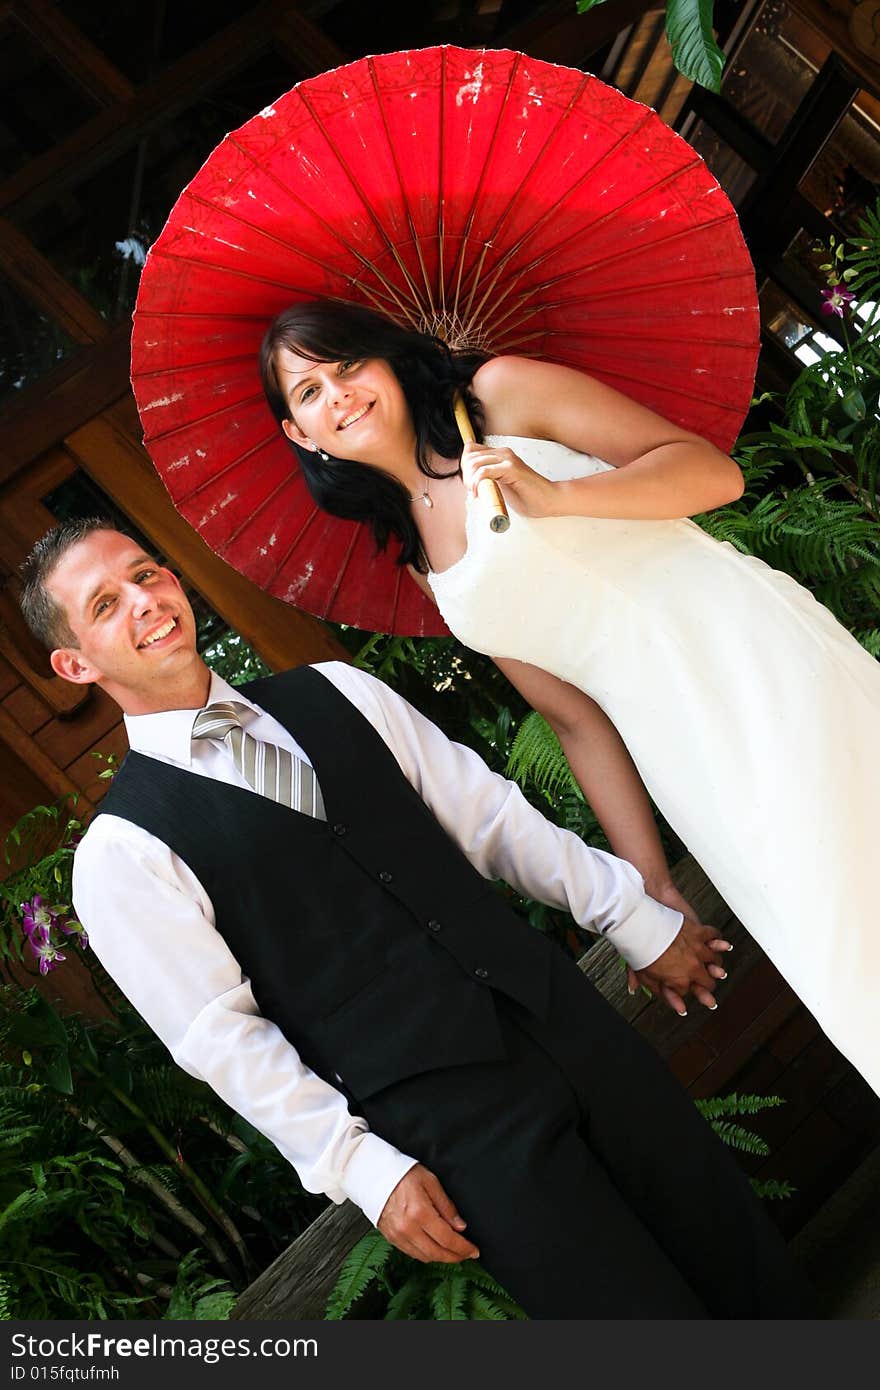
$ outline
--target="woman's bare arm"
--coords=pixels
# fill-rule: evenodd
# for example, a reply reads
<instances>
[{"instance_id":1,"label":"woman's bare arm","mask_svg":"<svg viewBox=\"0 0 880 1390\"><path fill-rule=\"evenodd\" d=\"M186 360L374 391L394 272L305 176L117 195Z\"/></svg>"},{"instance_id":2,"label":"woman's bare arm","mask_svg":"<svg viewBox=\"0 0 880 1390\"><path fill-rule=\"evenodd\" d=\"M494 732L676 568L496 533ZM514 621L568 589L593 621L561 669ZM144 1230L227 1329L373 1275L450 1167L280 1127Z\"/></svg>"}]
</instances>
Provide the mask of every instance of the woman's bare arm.
<instances>
[{"instance_id":1,"label":"woman's bare arm","mask_svg":"<svg viewBox=\"0 0 880 1390\"><path fill-rule=\"evenodd\" d=\"M642 875L649 894L662 901L661 893L674 888L645 787L630 755L614 724L595 701L580 689L533 665L509 658L497 658L496 665L532 707L542 714L558 737L575 778L603 828L614 853L634 864ZM412 578L433 602L433 595L426 577L408 567Z\"/></svg>"},{"instance_id":2,"label":"woman's bare arm","mask_svg":"<svg viewBox=\"0 0 880 1390\"><path fill-rule=\"evenodd\" d=\"M671 885L671 877L644 784L617 729L598 704L579 689L531 665L510 659L499 659L495 662L520 693L547 721L559 739L574 776L601 825L615 854L635 865L644 879L647 892L655 897Z\"/></svg>"},{"instance_id":3,"label":"woman's bare arm","mask_svg":"<svg viewBox=\"0 0 880 1390\"><path fill-rule=\"evenodd\" d=\"M658 994L679 1014L687 1013L683 995L688 991L707 1008L716 1008L712 993L696 982L708 973L715 980L726 977L715 952L729 950L729 943L701 923L695 911L674 887L645 787L616 727L596 702L579 689L534 666L511 659L496 659L496 664L530 704L547 720L559 739L574 776L601 823L615 854L635 865L643 877L647 894L684 914L683 928L674 945L675 966L680 988L670 989L668 981L673 961L654 963L659 968L638 972L628 969L628 987L633 994L639 982Z\"/></svg>"},{"instance_id":4,"label":"woman's bare arm","mask_svg":"<svg viewBox=\"0 0 880 1390\"><path fill-rule=\"evenodd\" d=\"M692 515L727 503L742 495L743 479L737 464L710 443L672 423L602 383L569 368L523 358L498 357L484 364L475 375L472 387L484 406L485 433L551 439L614 464L613 470L563 482L550 482L531 470L510 450L493 450L490 445L467 445L463 459L466 479L473 487L485 476L501 483L516 508L530 515L579 515L633 519L671 519Z\"/></svg>"}]
</instances>

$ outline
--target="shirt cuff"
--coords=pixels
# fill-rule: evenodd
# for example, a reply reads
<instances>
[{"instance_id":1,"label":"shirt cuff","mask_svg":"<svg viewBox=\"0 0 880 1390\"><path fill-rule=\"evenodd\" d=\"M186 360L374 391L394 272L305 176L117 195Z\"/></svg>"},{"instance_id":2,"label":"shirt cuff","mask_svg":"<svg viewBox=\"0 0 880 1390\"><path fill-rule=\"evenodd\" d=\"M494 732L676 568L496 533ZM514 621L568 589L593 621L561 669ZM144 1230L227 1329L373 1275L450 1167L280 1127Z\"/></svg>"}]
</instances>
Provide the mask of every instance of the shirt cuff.
<instances>
[{"instance_id":1,"label":"shirt cuff","mask_svg":"<svg viewBox=\"0 0 880 1390\"><path fill-rule=\"evenodd\" d=\"M395 1187L417 1161L402 1153L375 1134L367 1131L360 1140L346 1166L340 1185L345 1195L361 1208L369 1220L376 1226L388 1199Z\"/></svg>"},{"instance_id":2,"label":"shirt cuff","mask_svg":"<svg viewBox=\"0 0 880 1390\"><path fill-rule=\"evenodd\" d=\"M678 934L684 919L682 912L665 906L646 895L627 917L606 930L603 934L605 938L610 940L621 955L634 970L640 970L654 962L671 944Z\"/></svg>"}]
</instances>

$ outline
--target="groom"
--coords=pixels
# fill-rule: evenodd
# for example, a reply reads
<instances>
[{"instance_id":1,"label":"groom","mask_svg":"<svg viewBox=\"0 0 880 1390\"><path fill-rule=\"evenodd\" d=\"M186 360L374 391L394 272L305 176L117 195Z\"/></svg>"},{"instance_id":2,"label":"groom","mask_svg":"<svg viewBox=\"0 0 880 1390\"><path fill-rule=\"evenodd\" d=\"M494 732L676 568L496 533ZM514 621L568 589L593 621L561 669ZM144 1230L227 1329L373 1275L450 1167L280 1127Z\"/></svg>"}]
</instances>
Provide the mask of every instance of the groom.
<instances>
[{"instance_id":1,"label":"groom","mask_svg":"<svg viewBox=\"0 0 880 1390\"><path fill-rule=\"evenodd\" d=\"M422 1260L481 1259L534 1317L798 1317L800 1293L783 1246L724 1149L666 1070L562 953L509 910L487 880L502 878L611 938L633 967L674 988L712 991L710 933L646 897L636 870L551 825L508 783L374 679L341 663L304 667L234 691L198 657L193 613L176 577L105 521L60 526L39 541L25 567L24 614L63 679L100 685L123 709L131 751L76 853L74 903L99 957L176 1058L274 1141L309 1190L356 1202L396 1246Z\"/></svg>"}]
</instances>

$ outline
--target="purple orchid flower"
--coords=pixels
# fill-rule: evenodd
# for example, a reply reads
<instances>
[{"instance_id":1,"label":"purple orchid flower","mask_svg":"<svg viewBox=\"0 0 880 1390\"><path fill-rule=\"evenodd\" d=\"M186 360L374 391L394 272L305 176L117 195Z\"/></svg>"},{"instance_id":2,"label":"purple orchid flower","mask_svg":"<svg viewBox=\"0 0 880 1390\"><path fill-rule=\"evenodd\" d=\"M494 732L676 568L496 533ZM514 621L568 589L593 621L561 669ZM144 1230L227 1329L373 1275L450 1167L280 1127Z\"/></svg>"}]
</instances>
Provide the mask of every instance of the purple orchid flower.
<instances>
[{"instance_id":1,"label":"purple orchid flower","mask_svg":"<svg viewBox=\"0 0 880 1390\"><path fill-rule=\"evenodd\" d=\"M34 956L38 960L40 973L43 977L66 961L66 956L58 950L57 944L53 941L49 929L44 927L35 926L29 936L29 943Z\"/></svg>"},{"instance_id":2,"label":"purple orchid flower","mask_svg":"<svg viewBox=\"0 0 880 1390\"><path fill-rule=\"evenodd\" d=\"M20 908L23 920L23 930L30 939L35 931L50 931L54 920L53 911L46 905L45 900L41 895L37 894L29 901L22 903Z\"/></svg>"},{"instance_id":3,"label":"purple orchid flower","mask_svg":"<svg viewBox=\"0 0 880 1390\"><path fill-rule=\"evenodd\" d=\"M821 307L821 312L828 315L844 316L844 309L854 300L854 295L841 283L831 285L821 291L824 302Z\"/></svg>"},{"instance_id":4,"label":"purple orchid flower","mask_svg":"<svg viewBox=\"0 0 880 1390\"><path fill-rule=\"evenodd\" d=\"M88 947L88 935L81 923L62 912L57 915L56 922L57 926L65 936L77 938L79 945L84 949Z\"/></svg>"},{"instance_id":5,"label":"purple orchid flower","mask_svg":"<svg viewBox=\"0 0 880 1390\"><path fill-rule=\"evenodd\" d=\"M59 904L50 907L38 893L30 900L21 904L23 929L34 956L38 961L41 975L45 975L67 959L60 949L59 931L64 937L75 937L83 950L88 947L88 936L81 923L69 916L66 905Z\"/></svg>"}]
</instances>

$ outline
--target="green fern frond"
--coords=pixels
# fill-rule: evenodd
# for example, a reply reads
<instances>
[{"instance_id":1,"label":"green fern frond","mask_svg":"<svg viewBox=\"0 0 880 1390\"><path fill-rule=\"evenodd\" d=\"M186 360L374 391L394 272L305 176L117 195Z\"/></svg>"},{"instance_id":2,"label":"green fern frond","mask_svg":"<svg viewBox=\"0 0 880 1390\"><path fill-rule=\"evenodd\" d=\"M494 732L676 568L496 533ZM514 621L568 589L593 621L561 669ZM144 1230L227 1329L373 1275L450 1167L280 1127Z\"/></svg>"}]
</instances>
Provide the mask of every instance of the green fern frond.
<instances>
[{"instance_id":1,"label":"green fern frond","mask_svg":"<svg viewBox=\"0 0 880 1390\"><path fill-rule=\"evenodd\" d=\"M518 1303L514 1300L504 1287L476 1261L467 1261L467 1274L471 1300L478 1297L487 1299L489 1303L505 1320L528 1320L528 1316Z\"/></svg>"},{"instance_id":2,"label":"green fern frond","mask_svg":"<svg viewBox=\"0 0 880 1390\"><path fill-rule=\"evenodd\" d=\"M353 1304L377 1277L392 1255L393 1248L377 1230L369 1233L356 1244L343 1264L338 1281L330 1295L325 1316L326 1320L342 1320Z\"/></svg>"},{"instance_id":3,"label":"green fern frond","mask_svg":"<svg viewBox=\"0 0 880 1390\"><path fill-rule=\"evenodd\" d=\"M390 1295L383 1317L387 1320L433 1319L438 1320L527 1320L527 1315L498 1282L476 1261L467 1261L457 1265L418 1262L397 1252L377 1233L371 1233L356 1245L344 1265L327 1305L326 1319L341 1320L374 1280L385 1283Z\"/></svg>"},{"instance_id":4,"label":"green fern frond","mask_svg":"<svg viewBox=\"0 0 880 1390\"><path fill-rule=\"evenodd\" d=\"M722 1142L734 1149L756 1156L766 1156L769 1152L769 1146L760 1136L730 1121L715 1120L710 1122L713 1129Z\"/></svg>"},{"instance_id":5,"label":"green fern frond","mask_svg":"<svg viewBox=\"0 0 880 1390\"><path fill-rule=\"evenodd\" d=\"M427 1284L416 1276L412 1276L391 1296L383 1320L413 1320L427 1317Z\"/></svg>"},{"instance_id":6,"label":"green fern frond","mask_svg":"<svg viewBox=\"0 0 880 1390\"><path fill-rule=\"evenodd\" d=\"M765 1110L775 1108L785 1103L782 1097L774 1095L739 1094L735 1092L725 1096L695 1100L696 1108L707 1121L722 1142L735 1149L756 1156L766 1156L769 1152L769 1146L761 1136L732 1122L730 1118L756 1114ZM752 1184L759 1195L775 1198L782 1198L790 1195L795 1189L785 1182L769 1181L765 1184L752 1179Z\"/></svg>"},{"instance_id":7,"label":"green fern frond","mask_svg":"<svg viewBox=\"0 0 880 1390\"><path fill-rule=\"evenodd\" d=\"M696 1107L705 1118L710 1120L725 1117L750 1115L785 1104L784 1098L775 1095L769 1096L750 1094L740 1094L734 1092L722 1097L712 1097L695 1101Z\"/></svg>"},{"instance_id":8,"label":"green fern frond","mask_svg":"<svg viewBox=\"0 0 880 1390\"><path fill-rule=\"evenodd\" d=\"M466 1308L468 1291L467 1278L462 1264L442 1264L432 1266L436 1281L431 1291L430 1304L433 1318L437 1320L467 1320Z\"/></svg>"},{"instance_id":9,"label":"green fern frond","mask_svg":"<svg viewBox=\"0 0 880 1390\"><path fill-rule=\"evenodd\" d=\"M218 1320L228 1318L235 1301L235 1295L226 1280L212 1275L206 1270L204 1256L200 1250L190 1250L180 1261L172 1295L164 1315L164 1320Z\"/></svg>"},{"instance_id":10,"label":"green fern frond","mask_svg":"<svg viewBox=\"0 0 880 1390\"><path fill-rule=\"evenodd\" d=\"M468 1311L470 1320L490 1320L501 1321L509 1319L507 1313L490 1297L477 1287L471 1286L469 1293Z\"/></svg>"},{"instance_id":11,"label":"green fern frond","mask_svg":"<svg viewBox=\"0 0 880 1390\"><path fill-rule=\"evenodd\" d=\"M797 1191L796 1187L784 1180L751 1178L751 1185L757 1196L772 1200L789 1198Z\"/></svg>"},{"instance_id":12,"label":"green fern frond","mask_svg":"<svg viewBox=\"0 0 880 1390\"><path fill-rule=\"evenodd\" d=\"M556 797L565 794L582 800L582 793L570 769L558 739L544 718L533 710L524 718L515 735L508 762L507 775L524 785L529 779L552 805Z\"/></svg>"},{"instance_id":13,"label":"green fern frond","mask_svg":"<svg viewBox=\"0 0 880 1390\"><path fill-rule=\"evenodd\" d=\"M206 1104L205 1089L201 1084L175 1066L155 1065L137 1069L134 1074L133 1094L142 1110L150 1114L153 1122L166 1131L173 1133L184 1129L204 1113Z\"/></svg>"}]
</instances>

